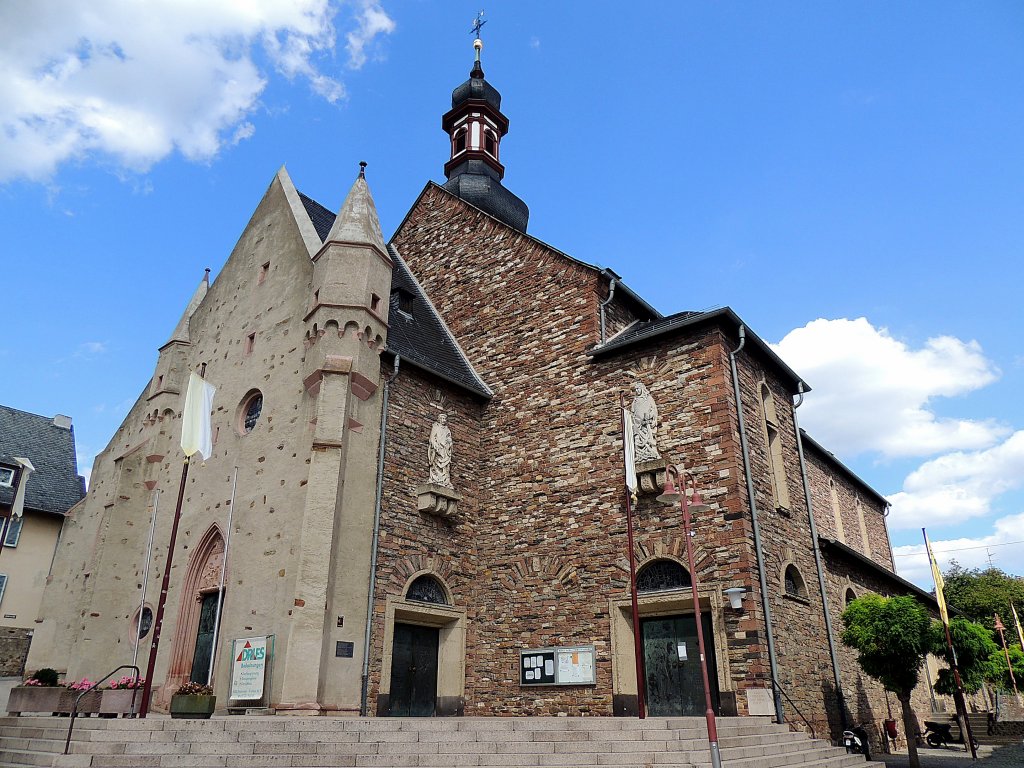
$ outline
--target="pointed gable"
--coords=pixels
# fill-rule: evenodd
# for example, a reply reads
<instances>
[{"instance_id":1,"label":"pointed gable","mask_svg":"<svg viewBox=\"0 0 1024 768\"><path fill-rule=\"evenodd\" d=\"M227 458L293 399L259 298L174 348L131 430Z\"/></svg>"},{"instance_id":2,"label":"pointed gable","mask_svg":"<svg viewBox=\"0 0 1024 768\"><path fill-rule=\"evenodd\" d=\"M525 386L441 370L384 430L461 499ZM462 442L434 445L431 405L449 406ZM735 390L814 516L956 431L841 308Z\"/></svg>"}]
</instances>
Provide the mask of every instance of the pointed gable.
<instances>
[{"instance_id":1,"label":"pointed gable","mask_svg":"<svg viewBox=\"0 0 1024 768\"><path fill-rule=\"evenodd\" d=\"M323 243L334 241L350 243L365 243L373 245L383 254L387 252L381 232L377 211L365 179L362 172L351 188Z\"/></svg>"}]
</instances>

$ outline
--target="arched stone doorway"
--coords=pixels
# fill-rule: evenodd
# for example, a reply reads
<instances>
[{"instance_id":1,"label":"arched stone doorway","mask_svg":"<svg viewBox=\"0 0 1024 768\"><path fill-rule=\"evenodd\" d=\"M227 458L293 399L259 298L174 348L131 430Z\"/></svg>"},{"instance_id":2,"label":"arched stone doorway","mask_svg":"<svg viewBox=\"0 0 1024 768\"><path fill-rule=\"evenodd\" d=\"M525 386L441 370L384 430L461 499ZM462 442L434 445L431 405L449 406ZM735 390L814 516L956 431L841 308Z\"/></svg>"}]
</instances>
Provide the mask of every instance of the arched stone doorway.
<instances>
[{"instance_id":1,"label":"arched stone doorway","mask_svg":"<svg viewBox=\"0 0 1024 768\"><path fill-rule=\"evenodd\" d=\"M191 555L182 586L182 597L174 635L173 650L164 697L168 700L170 695L178 686L191 679L198 679L205 683L210 656L216 643L213 633L213 618L224 555L224 539L216 523L208 529Z\"/></svg>"}]
</instances>

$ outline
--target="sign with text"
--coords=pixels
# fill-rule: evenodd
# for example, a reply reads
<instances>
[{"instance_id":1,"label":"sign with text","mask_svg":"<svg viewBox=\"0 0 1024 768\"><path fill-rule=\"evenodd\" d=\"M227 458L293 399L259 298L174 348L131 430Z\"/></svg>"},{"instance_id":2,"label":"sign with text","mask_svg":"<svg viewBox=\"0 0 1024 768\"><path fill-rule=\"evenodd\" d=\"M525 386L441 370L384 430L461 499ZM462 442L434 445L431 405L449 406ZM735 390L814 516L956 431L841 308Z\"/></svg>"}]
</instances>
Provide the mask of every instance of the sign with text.
<instances>
[{"instance_id":1,"label":"sign with text","mask_svg":"<svg viewBox=\"0 0 1024 768\"><path fill-rule=\"evenodd\" d=\"M232 644L232 656L233 660L230 699L235 700L254 700L262 698L263 694L267 655L267 636L235 639Z\"/></svg>"},{"instance_id":2,"label":"sign with text","mask_svg":"<svg viewBox=\"0 0 1024 768\"><path fill-rule=\"evenodd\" d=\"M524 686L537 685L596 685L595 668L595 649L593 645L520 650L520 684Z\"/></svg>"}]
</instances>

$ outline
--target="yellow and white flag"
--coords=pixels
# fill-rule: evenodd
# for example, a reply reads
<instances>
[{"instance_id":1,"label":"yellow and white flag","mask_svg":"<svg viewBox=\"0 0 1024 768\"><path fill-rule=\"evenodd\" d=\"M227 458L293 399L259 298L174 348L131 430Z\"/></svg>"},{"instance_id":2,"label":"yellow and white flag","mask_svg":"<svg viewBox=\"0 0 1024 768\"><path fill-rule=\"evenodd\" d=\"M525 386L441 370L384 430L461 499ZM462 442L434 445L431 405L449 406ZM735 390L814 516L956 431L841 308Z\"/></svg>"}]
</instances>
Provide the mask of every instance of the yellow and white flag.
<instances>
[{"instance_id":1,"label":"yellow and white flag","mask_svg":"<svg viewBox=\"0 0 1024 768\"><path fill-rule=\"evenodd\" d=\"M36 471L34 466L30 460L26 458L14 457L14 460L21 466L21 470L19 474L19 480L11 510L11 518L14 519L23 517L25 499L26 487L29 477L32 472Z\"/></svg>"},{"instance_id":2,"label":"yellow and white flag","mask_svg":"<svg viewBox=\"0 0 1024 768\"><path fill-rule=\"evenodd\" d=\"M926 530L922 528L924 536L926 548L935 586L936 598L938 604L940 615L944 625L949 626L949 621L948 612L944 596L944 581L933 553L927 535Z\"/></svg>"},{"instance_id":3,"label":"yellow and white flag","mask_svg":"<svg viewBox=\"0 0 1024 768\"><path fill-rule=\"evenodd\" d=\"M1023 650L1024 648L1024 630L1022 630L1021 624L1014 605L1011 601L1010 605L1011 609L1014 619L1019 640Z\"/></svg>"},{"instance_id":4,"label":"yellow and white flag","mask_svg":"<svg viewBox=\"0 0 1024 768\"><path fill-rule=\"evenodd\" d=\"M629 490L631 495L635 500L637 493L638 486L635 465L635 448L633 418L631 412L627 409L623 409L624 439L624 450L625 480L626 486Z\"/></svg>"},{"instance_id":5,"label":"yellow and white flag","mask_svg":"<svg viewBox=\"0 0 1024 768\"><path fill-rule=\"evenodd\" d=\"M186 456L190 457L198 451L206 461L212 453L212 436L211 415L215 388L193 371L190 376L186 394L182 420L181 446Z\"/></svg>"}]
</instances>

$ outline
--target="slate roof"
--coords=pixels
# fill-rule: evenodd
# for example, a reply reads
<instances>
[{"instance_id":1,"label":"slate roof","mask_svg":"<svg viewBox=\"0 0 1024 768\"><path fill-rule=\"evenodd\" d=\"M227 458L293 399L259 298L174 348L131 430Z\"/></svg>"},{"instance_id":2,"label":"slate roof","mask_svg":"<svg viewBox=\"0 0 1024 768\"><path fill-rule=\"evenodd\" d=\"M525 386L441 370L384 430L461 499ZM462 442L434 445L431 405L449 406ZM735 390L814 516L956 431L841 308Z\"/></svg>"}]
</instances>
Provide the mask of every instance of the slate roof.
<instances>
[{"instance_id":1,"label":"slate roof","mask_svg":"<svg viewBox=\"0 0 1024 768\"><path fill-rule=\"evenodd\" d=\"M450 382L480 397L489 399L493 393L475 371L430 300L394 247L388 244L388 252L393 262L392 287L390 301L387 351L401 356L402 364L411 364ZM330 232L336 216L330 210L300 192L299 196L322 242ZM400 291L405 291L412 299L411 315L399 309Z\"/></svg>"},{"instance_id":2,"label":"slate roof","mask_svg":"<svg viewBox=\"0 0 1024 768\"><path fill-rule=\"evenodd\" d=\"M931 608L937 610L937 601L934 595L900 576L881 564L836 539L819 535L818 540L826 552L832 551L853 561L865 567L877 576L902 589L915 595L922 600Z\"/></svg>"},{"instance_id":3,"label":"slate roof","mask_svg":"<svg viewBox=\"0 0 1024 768\"><path fill-rule=\"evenodd\" d=\"M745 327L747 345L757 350L793 385L795 393L797 384L803 383L803 392L808 392L812 389L761 339L739 317L731 308L726 307L707 311L686 311L646 321L638 321L604 343L593 348L588 353L593 357L599 357L619 352L640 343L705 323L721 323L736 329L741 325Z\"/></svg>"},{"instance_id":4,"label":"slate roof","mask_svg":"<svg viewBox=\"0 0 1024 768\"><path fill-rule=\"evenodd\" d=\"M36 468L26 487L26 509L63 515L86 494L84 478L77 473L76 455L73 429L54 426L52 418L26 412L0 405L0 463L15 467L14 456L28 458ZM12 488L0 487L0 504L7 506L13 504L14 492Z\"/></svg>"}]
</instances>

